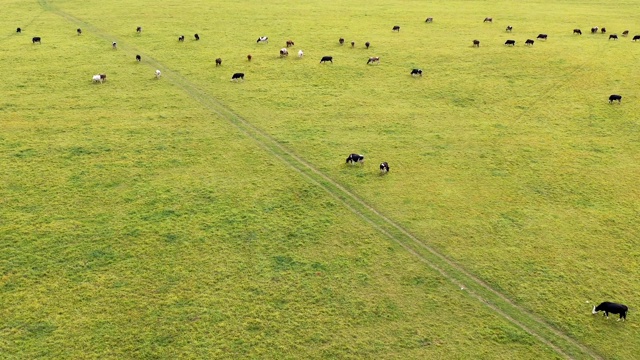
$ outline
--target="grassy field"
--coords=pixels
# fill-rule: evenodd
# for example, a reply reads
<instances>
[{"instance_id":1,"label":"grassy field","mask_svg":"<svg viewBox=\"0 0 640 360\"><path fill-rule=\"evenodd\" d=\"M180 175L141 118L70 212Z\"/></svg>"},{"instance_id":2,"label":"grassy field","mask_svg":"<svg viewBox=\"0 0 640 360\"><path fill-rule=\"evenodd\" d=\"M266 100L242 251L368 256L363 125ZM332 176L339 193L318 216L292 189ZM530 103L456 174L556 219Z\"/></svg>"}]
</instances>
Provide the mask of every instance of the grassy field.
<instances>
[{"instance_id":1,"label":"grassy field","mask_svg":"<svg viewBox=\"0 0 640 360\"><path fill-rule=\"evenodd\" d=\"M0 88L0 353L9 358L562 358L634 359L640 351L637 316L640 252L638 248L640 151L638 45L620 33L640 34L639 2L499 1L400 2L242 1L104 1L3 1L0 49L3 78ZM626 303L631 309L626 324L590 315L592 304L605 300ZM344 166L344 160L351 151L366 155L365 166ZM288 59L280 59L277 52L289 38L296 42ZM592 26L605 27L621 39L609 42L607 34L588 34ZM548 33L548 39L525 48L524 40ZM380 177L376 165L388 160L392 172ZM91 84L92 74L108 73L106 84ZM234 71L247 74L244 83L229 82ZM610 93L622 94L622 103L610 105L607 100ZM408 75L414 66L425 70L422 79ZM318 64L323 55L333 55L335 64ZM380 56L381 64L366 66L368 56ZM270 36L269 44L256 44L257 36ZM42 36L42 45L31 45L31 36ZM507 38L518 41L513 48L502 45ZM155 68L164 71L161 80L154 79ZM492 15L492 25L481 20Z\"/></svg>"}]
</instances>

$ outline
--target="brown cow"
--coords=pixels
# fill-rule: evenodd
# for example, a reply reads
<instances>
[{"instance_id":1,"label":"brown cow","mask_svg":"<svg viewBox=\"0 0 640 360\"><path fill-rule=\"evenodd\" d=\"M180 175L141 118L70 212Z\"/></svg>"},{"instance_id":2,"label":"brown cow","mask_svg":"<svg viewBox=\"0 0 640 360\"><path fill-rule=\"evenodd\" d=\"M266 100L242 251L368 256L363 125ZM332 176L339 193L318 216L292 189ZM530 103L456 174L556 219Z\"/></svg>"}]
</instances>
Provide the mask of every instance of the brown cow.
<instances>
[{"instance_id":1,"label":"brown cow","mask_svg":"<svg viewBox=\"0 0 640 360\"><path fill-rule=\"evenodd\" d=\"M374 63L379 63L380 59L379 57L369 57L367 64Z\"/></svg>"},{"instance_id":2,"label":"brown cow","mask_svg":"<svg viewBox=\"0 0 640 360\"><path fill-rule=\"evenodd\" d=\"M222 59L220 58L217 58L215 59L216 67L218 66L221 66L222 62Z\"/></svg>"}]
</instances>

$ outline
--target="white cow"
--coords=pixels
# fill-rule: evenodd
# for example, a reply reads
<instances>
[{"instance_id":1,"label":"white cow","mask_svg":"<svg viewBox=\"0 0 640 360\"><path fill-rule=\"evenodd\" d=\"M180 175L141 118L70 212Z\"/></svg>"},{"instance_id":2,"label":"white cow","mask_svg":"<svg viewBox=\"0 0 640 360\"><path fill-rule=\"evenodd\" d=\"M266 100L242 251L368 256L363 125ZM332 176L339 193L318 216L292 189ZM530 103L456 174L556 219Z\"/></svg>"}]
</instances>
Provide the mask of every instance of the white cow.
<instances>
[{"instance_id":1,"label":"white cow","mask_svg":"<svg viewBox=\"0 0 640 360\"><path fill-rule=\"evenodd\" d=\"M288 50L286 48L282 48L281 50L280 48L280 56L283 57L289 56L288 55Z\"/></svg>"},{"instance_id":2,"label":"white cow","mask_svg":"<svg viewBox=\"0 0 640 360\"><path fill-rule=\"evenodd\" d=\"M161 76L161 72L160 70L156 70L155 73L156 78L158 78L158 80Z\"/></svg>"},{"instance_id":3,"label":"white cow","mask_svg":"<svg viewBox=\"0 0 640 360\"><path fill-rule=\"evenodd\" d=\"M96 74L98 75L94 75L92 79L94 83L97 82L102 83L103 81L103 80L100 74Z\"/></svg>"},{"instance_id":4,"label":"white cow","mask_svg":"<svg viewBox=\"0 0 640 360\"><path fill-rule=\"evenodd\" d=\"M268 37L262 36L257 39L257 43L262 43L260 42L268 43Z\"/></svg>"},{"instance_id":5,"label":"white cow","mask_svg":"<svg viewBox=\"0 0 640 360\"><path fill-rule=\"evenodd\" d=\"M304 54L305 53L301 50L299 50L298 54L299 58L302 58Z\"/></svg>"}]
</instances>

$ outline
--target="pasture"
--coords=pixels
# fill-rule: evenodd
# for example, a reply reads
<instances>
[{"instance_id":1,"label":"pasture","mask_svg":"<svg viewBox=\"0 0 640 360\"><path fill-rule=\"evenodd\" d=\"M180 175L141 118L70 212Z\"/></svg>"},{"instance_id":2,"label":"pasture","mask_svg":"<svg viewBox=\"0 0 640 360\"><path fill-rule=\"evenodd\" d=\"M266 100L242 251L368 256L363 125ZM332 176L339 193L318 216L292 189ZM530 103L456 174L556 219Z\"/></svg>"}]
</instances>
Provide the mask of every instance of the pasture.
<instances>
[{"instance_id":1,"label":"pasture","mask_svg":"<svg viewBox=\"0 0 640 360\"><path fill-rule=\"evenodd\" d=\"M307 1L152 1L6 0L1 13L0 51L2 72L0 112L0 351L7 358L545 358L633 359L640 350L638 306L640 282L638 232L640 157L640 75L636 69L640 56L638 0L609 4L598 1L452 1L446 2L357 0L348 2ZM591 315L592 306L603 301L621 302L630 307L626 323ZM349 153L365 154L365 164L345 165ZM286 58L278 54L289 39L295 42ZM590 34L592 26L607 27L607 34ZM107 81L92 83L93 74L108 74ZM380 176L378 165L388 161L390 172ZM244 81L230 81L233 73L245 73ZM608 103L611 94L621 94L622 102ZM423 69L423 77L409 75L413 68ZM256 43L258 36L269 36L269 43ZM333 63L319 63L323 56L333 56Z\"/></svg>"}]
</instances>

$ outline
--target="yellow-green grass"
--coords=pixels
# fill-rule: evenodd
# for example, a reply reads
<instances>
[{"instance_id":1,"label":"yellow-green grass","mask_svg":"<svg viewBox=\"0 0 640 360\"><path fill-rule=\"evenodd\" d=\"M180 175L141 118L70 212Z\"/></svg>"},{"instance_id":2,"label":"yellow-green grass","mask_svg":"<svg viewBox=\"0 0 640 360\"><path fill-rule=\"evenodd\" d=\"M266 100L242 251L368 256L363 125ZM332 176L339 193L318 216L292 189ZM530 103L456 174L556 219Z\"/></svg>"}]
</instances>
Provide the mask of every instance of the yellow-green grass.
<instances>
[{"instance_id":1,"label":"yellow-green grass","mask_svg":"<svg viewBox=\"0 0 640 360\"><path fill-rule=\"evenodd\" d=\"M411 232L529 310L607 358L633 358L640 348L634 316L638 284L637 215L637 74L634 70L640 49L627 38L609 42L606 35L587 34L594 24L618 33L639 23L635 3L477 2L349 2L197 2L107 2L52 1L47 4L8 2L4 23L29 24L21 36L8 31L1 44L5 70L2 111L2 293L2 351L15 356L132 356L361 357L545 358L558 355L428 268L321 190L211 111L175 77L153 80L155 67L183 76ZM629 323L621 324L588 315L591 304L606 299L630 304ZM50 12L50 4L93 26L80 37L74 35L78 22ZM364 152L369 163L360 169L342 165L348 152ZM287 38L297 42L289 59L276 56ZM101 71L108 73L108 83L92 86L90 76ZM550 39L526 49L523 42L545 32ZM391 173L383 178L376 173L378 161L390 161ZM236 70L247 74L245 83L235 84L228 80ZM623 104L606 104L610 93L623 94ZM356 48L337 45L340 36L356 41ZM408 76L413 66L426 70L422 79ZM365 66L368 56L381 56L381 65ZM335 64L317 64L322 55L334 55ZM112 52L109 39L118 39L122 49ZM43 45L31 45L30 36L43 36ZM270 44L255 44L256 37L270 36ZM503 47L505 39L518 40L516 48ZM570 34L576 26L584 30L582 37ZM481 23L484 16L494 16L494 24ZM215 69L214 58L223 57L223 66ZM480 49L471 48L473 38L481 41ZM434 24L424 24L425 16L434 16ZM144 61L135 64L134 54L141 53ZM304 48L305 59L292 56Z\"/></svg>"}]
</instances>

